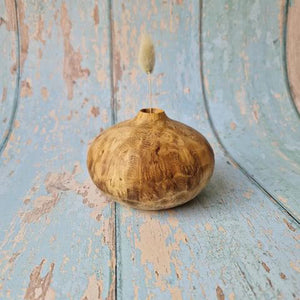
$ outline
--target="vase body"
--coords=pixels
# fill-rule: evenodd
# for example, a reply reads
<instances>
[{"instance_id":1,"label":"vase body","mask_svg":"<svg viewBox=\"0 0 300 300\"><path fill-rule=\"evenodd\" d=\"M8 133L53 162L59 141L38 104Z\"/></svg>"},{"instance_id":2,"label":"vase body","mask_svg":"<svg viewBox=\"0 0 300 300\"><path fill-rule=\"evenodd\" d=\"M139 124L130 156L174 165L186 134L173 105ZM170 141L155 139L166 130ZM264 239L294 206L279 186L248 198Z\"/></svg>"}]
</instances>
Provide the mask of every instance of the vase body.
<instances>
[{"instance_id":1,"label":"vase body","mask_svg":"<svg viewBox=\"0 0 300 300\"><path fill-rule=\"evenodd\" d=\"M135 208L147 210L157 210L171 208L182 204L194 198L204 187L212 175L214 167L214 153L206 139L198 132L189 126L168 118L164 111L157 109L152 109L152 113L147 109L143 109L133 119L122 122L103 131L92 143L88 152L87 164L90 175L93 181L100 190L118 202Z\"/></svg>"}]
</instances>

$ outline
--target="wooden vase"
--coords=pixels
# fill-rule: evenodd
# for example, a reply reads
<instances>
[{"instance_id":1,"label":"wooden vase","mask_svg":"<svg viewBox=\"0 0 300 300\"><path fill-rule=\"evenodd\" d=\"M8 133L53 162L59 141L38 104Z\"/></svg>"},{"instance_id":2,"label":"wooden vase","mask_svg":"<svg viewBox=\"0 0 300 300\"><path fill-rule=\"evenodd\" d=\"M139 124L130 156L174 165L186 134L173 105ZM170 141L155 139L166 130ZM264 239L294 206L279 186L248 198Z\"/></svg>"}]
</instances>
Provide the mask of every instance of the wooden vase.
<instances>
[{"instance_id":1,"label":"wooden vase","mask_svg":"<svg viewBox=\"0 0 300 300\"><path fill-rule=\"evenodd\" d=\"M191 127L169 118L163 110L153 108L151 114L149 109L141 109L133 119L122 122L103 131L93 142L88 150L87 165L91 178L98 188L117 202L136 208L146 210L157 210L171 208L182 204L194 198L204 187L212 175L214 167L214 152L205 137Z\"/></svg>"}]
</instances>

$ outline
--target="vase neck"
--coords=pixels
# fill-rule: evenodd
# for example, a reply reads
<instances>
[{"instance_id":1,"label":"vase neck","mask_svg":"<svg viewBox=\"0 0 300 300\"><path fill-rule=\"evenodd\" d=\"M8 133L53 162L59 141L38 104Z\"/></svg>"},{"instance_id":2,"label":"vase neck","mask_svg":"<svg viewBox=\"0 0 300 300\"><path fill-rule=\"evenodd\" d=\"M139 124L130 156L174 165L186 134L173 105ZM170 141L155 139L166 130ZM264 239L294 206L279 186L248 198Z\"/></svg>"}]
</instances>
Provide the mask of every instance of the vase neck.
<instances>
[{"instance_id":1,"label":"vase neck","mask_svg":"<svg viewBox=\"0 0 300 300\"><path fill-rule=\"evenodd\" d=\"M164 110L156 108L151 108L151 112L150 113L150 108L145 108L140 110L135 118L135 119L138 123L155 121L164 120L165 120L168 118L164 111Z\"/></svg>"}]
</instances>

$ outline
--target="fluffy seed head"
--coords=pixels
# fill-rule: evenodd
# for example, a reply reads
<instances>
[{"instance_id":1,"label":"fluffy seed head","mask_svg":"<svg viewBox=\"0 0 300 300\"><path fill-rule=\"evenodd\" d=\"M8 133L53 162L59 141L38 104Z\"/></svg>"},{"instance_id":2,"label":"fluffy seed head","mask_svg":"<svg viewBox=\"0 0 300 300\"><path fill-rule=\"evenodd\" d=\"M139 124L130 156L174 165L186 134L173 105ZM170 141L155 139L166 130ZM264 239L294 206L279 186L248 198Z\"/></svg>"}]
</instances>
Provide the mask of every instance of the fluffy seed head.
<instances>
[{"instance_id":1,"label":"fluffy seed head","mask_svg":"<svg viewBox=\"0 0 300 300\"><path fill-rule=\"evenodd\" d=\"M152 73L155 63L155 51L153 43L150 36L146 34L142 34L141 42L139 52L139 59L138 57L140 67L143 71L148 74Z\"/></svg>"}]
</instances>

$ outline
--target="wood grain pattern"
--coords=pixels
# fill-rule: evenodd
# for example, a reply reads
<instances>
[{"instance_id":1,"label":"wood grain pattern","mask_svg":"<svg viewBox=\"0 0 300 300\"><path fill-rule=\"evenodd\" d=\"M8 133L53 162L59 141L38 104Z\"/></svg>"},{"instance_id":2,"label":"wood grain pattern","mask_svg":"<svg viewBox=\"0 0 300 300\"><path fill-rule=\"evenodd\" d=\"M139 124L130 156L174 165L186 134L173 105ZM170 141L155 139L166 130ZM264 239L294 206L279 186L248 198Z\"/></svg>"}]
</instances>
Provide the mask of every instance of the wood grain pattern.
<instances>
[{"instance_id":1,"label":"wood grain pattern","mask_svg":"<svg viewBox=\"0 0 300 300\"><path fill-rule=\"evenodd\" d=\"M212 122L223 145L239 165L280 205L289 211L291 215L299 221L300 217L299 197L300 191L299 181L300 167L300 122L289 95L288 87L286 83L283 55L285 45L283 36L286 18L285 13L285 1L274 5L267 1L245 1L241 4L234 2L226 5L222 2L204 1L203 6L203 26L202 30L203 44L203 63L205 87L205 91ZM268 17L264 14L268 10Z\"/></svg>"},{"instance_id":2,"label":"wood grain pattern","mask_svg":"<svg viewBox=\"0 0 300 300\"><path fill-rule=\"evenodd\" d=\"M286 36L287 42L287 63L289 82L293 99L298 110L300 113L300 0L289 1L291 2L288 8L287 37Z\"/></svg>"},{"instance_id":3,"label":"wood grain pattern","mask_svg":"<svg viewBox=\"0 0 300 300\"><path fill-rule=\"evenodd\" d=\"M20 126L17 122L15 124L15 113L17 108L19 77L19 61L18 52L19 48L18 39L18 31L15 6L15 1L2 1L0 4L0 42L1 46L0 53L1 60L0 77L0 149L0 153L2 152L9 138L11 132L14 126Z\"/></svg>"},{"instance_id":4,"label":"wood grain pattern","mask_svg":"<svg viewBox=\"0 0 300 300\"><path fill-rule=\"evenodd\" d=\"M114 294L114 216L113 205L99 192L90 179L85 166L87 146L89 142L101 129L111 125L110 106L109 34L108 3L88 1L84 7L73 1L25 1L18 1L20 24L22 28L20 54L23 60L19 106L16 121L19 125L14 127L8 143L1 156L0 189L0 299L7 299L45 299L85 299L112 298ZM7 62L1 56L1 62L8 64L4 80L10 80L10 66L15 62L11 59ZM94 19L95 7L103 15L100 21ZM80 76L80 70L87 69L91 72L88 77ZM8 87L9 103L14 85ZM2 38L6 35L3 24L0 28ZM6 18L5 14L1 11L1 17ZM14 1L6 1L7 6Z\"/></svg>"},{"instance_id":5,"label":"wood grain pattern","mask_svg":"<svg viewBox=\"0 0 300 300\"><path fill-rule=\"evenodd\" d=\"M147 210L158 210L170 208L183 204L193 199L205 187L213 172L214 166L214 156L212 148L204 137L194 129L181 123L168 118L164 111L156 108L141 109L133 119L122 122L102 132L90 146L87 159L87 165L92 179L99 189L110 196L118 202L135 208Z\"/></svg>"}]
</instances>

